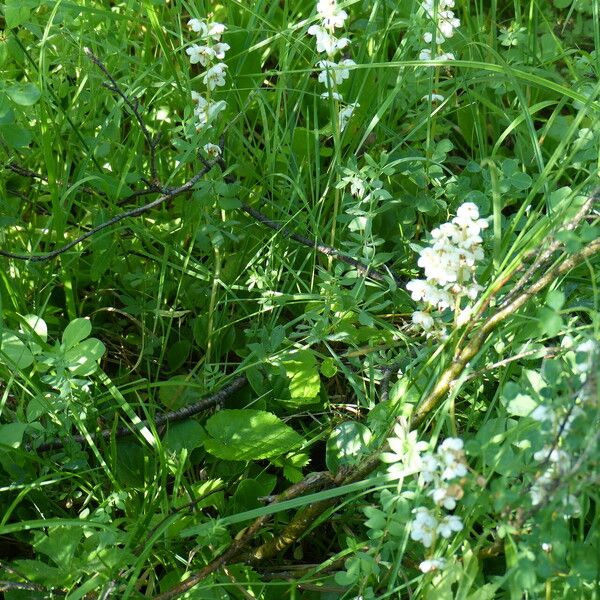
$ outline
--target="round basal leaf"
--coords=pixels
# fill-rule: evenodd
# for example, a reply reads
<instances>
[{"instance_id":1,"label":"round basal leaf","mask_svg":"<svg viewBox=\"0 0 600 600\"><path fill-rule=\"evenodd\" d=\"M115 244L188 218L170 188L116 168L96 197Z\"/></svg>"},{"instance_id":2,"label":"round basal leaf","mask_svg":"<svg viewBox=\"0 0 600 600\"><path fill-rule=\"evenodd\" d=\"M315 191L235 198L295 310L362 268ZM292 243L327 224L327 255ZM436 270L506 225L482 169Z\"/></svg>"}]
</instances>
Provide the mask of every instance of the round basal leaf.
<instances>
[{"instance_id":1,"label":"round basal leaf","mask_svg":"<svg viewBox=\"0 0 600 600\"><path fill-rule=\"evenodd\" d=\"M15 84L6 89L6 93L10 97L12 101L21 106L30 106L36 103L41 98L41 92L35 84L31 83L25 83L23 84Z\"/></svg>"},{"instance_id":2,"label":"round basal leaf","mask_svg":"<svg viewBox=\"0 0 600 600\"><path fill-rule=\"evenodd\" d=\"M205 449L213 455L226 460L243 461L262 459L281 455L300 445L304 442L303 438L290 427L285 424L274 414L264 411L248 409L221 410L211 417L206 424L206 429L211 437L205 441Z\"/></svg>"},{"instance_id":3,"label":"round basal leaf","mask_svg":"<svg viewBox=\"0 0 600 600\"><path fill-rule=\"evenodd\" d=\"M326 449L326 463L329 470L334 473L338 471L340 467L354 464L358 461L360 456L365 453L372 436L371 432L367 427L360 423L353 421L348 421L337 426L331 434L327 442Z\"/></svg>"},{"instance_id":4,"label":"round basal leaf","mask_svg":"<svg viewBox=\"0 0 600 600\"><path fill-rule=\"evenodd\" d=\"M88 337L92 328L90 320L86 318L76 318L68 324L63 333L62 338L62 342L66 350L68 350L76 345L81 341Z\"/></svg>"},{"instance_id":5,"label":"round basal leaf","mask_svg":"<svg viewBox=\"0 0 600 600\"><path fill-rule=\"evenodd\" d=\"M96 371L98 366L97 362L103 355L106 349L103 343L99 340L95 338L89 338L65 353L65 361L70 365L68 367L72 374L84 376L89 375Z\"/></svg>"},{"instance_id":6,"label":"round basal leaf","mask_svg":"<svg viewBox=\"0 0 600 600\"><path fill-rule=\"evenodd\" d=\"M29 367L34 361L34 356L24 343L13 333L8 331L2 333L0 348L4 360L13 368L22 369Z\"/></svg>"}]
</instances>

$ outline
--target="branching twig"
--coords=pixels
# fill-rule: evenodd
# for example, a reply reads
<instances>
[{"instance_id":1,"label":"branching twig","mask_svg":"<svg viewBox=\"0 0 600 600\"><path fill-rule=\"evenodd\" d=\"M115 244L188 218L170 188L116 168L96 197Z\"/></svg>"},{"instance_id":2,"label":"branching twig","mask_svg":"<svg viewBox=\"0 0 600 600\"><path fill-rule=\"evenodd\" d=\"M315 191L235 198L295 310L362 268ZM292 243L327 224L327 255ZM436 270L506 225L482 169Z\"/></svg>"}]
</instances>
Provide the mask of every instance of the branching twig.
<instances>
[{"instance_id":1,"label":"branching twig","mask_svg":"<svg viewBox=\"0 0 600 600\"><path fill-rule=\"evenodd\" d=\"M190 191L200 178L207 173L211 168L205 167L185 183L179 187L170 189L158 198L142 206L120 213L107 221L91 229L70 242L48 253L40 255L19 254L5 251L0 249L0 255L9 258L19 260L35 262L42 262L50 260L62 254L97 233L125 219L138 216L147 212L157 207L183 193Z\"/></svg>"},{"instance_id":2,"label":"branching twig","mask_svg":"<svg viewBox=\"0 0 600 600\"><path fill-rule=\"evenodd\" d=\"M136 119L150 151L150 168L152 180L151 185L160 186L157 173L156 158L156 149L160 140L160 135L152 136L148 130L146 125L139 111L139 104L137 100L132 100L122 89L100 59L93 54L89 48L84 48L84 51L90 60L99 68L110 83L103 83L106 88L120 96L124 102L128 107Z\"/></svg>"},{"instance_id":3,"label":"branching twig","mask_svg":"<svg viewBox=\"0 0 600 600\"><path fill-rule=\"evenodd\" d=\"M185 419L216 406L220 404L227 398L245 386L247 382L246 376L239 376L228 385L214 394L195 403L177 410L159 414L151 420L155 427ZM57 439L43 444L34 449L38 452L42 452L63 448L66 442L61 439ZM128 426L122 426L116 430L114 434L117 439L123 437L133 434L132 428ZM91 435L95 439L109 439L113 434L112 429L106 429ZM83 443L87 438L82 435L70 436L68 442ZM145 420L135 424L135 428L141 428L149 425L149 421Z\"/></svg>"},{"instance_id":4,"label":"branching twig","mask_svg":"<svg viewBox=\"0 0 600 600\"><path fill-rule=\"evenodd\" d=\"M334 248L320 242L316 242L309 239L288 229L279 223L273 221L259 211L247 204L243 204L240 209L257 221L276 231L280 232L284 237L292 239L297 242L321 253L327 256L335 258L351 266L364 275L368 276L377 281L385 281L387 276L391 276L398 285L405 285L405 280L397 274L390 270L388 275L375 268L365 264L352 257L346 255Z\"/></svg>"}]
</instances>

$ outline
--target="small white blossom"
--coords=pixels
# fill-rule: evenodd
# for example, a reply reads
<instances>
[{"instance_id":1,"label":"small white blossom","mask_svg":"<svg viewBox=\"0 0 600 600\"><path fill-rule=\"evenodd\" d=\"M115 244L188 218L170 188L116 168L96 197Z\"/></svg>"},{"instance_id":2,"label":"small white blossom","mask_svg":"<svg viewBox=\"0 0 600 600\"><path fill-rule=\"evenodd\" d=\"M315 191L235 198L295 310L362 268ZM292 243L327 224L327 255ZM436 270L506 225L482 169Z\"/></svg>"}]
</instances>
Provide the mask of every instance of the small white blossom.
<instances>
[{"instance_id":1,"label":"small white blossom","mask_svg":"<svg viewBox=\"0 0 600 600\"><path fill-rule=\"evenodd\" d=\"M438 525L436 531L443 537L447 539L451 537L454 532L460 532L463 528L463 524L459 516L453 515L446 515L441 521Z\"/></svg>"},{"instance_id":2,"label":"small white blossom","mask_svg":"<svg viewBox=\"0 0 600 600\"><path fill-rule=\"evenodd\" d=\"M203 66L207 66L216 56L215 51L211 48L207 46L201 46L195 44L186 49L186 52L190 58L190 63L195 64L199 63Z\"/></svg>"},{"instance_id":3,"label":"small white blossom","mask_svg":"<svg viewBox=\"0 0 600 600\"><path fill-rule=\"evenodd\" d=\"M215 57L220 60L222 60L225 56L226 52L230 49L230 45L229 44L220 42L213 45L212 49L213 49Z\"/></svg>"},{"instance_id":4,"label":"small white blossom","mask_svg":"<svg viewBox=\"0 0 600 600\"><path fill-rule=\"evenodd\" d=\"M437 448L437 453L444 467L441 477L445 480L450 480L458 477L462 477L466 475L468 471L464 461L463 441L459 438L448 438Z\"/></svg>"},{"instance_id":5,"label":"small white blossom","mask_svg":"<svg viewBox=\"0 0 600 600\"><path fill-rule=\"evenodd\" d=\"M357 107L361 106L357 103L351 103L346 106L340 111L338 116L340 131L344 131L345 128L349 120Z\"/></svg>"},{"instance_id":6,"label":"small white blossom","mask_svg":"<svg viewBox=\"0 0 600 600\"><path fill-rule=\"evenodd\" d=\"M435 480L440 469L441 465L437 458L431 453L425 453L421 458L422 465L421 472L421 477L422 481L426 484L431 482Z\"/></svg>"},{"instance_id":7,"label":"small white blossom","mask_svg":"<svg viewBox=\"0 0 600 600\"><path fill-rule=\"evenodd\" d=\"M221 155L222 152L220 147L218 145L210 143L207 143L207 144L203 146L203 150L210 156L214 158L216 158Z\"/></svg>"},{"instance_id":8,"label":"small white blossom","mask_svg":"<svg viewBox=\"0 0 600 600\"><path fill-rule=\"evenodd\" d=\"M444 101L444 96L436 93L431 93L431 94L423 96L420 101L430 101L433 103L440 103Z\"/></svg>"},{"instance_id":9,"label":"small white blossom","mask_svg":"<svg viewBox=\"0 0 600 600\"><path fill-rule=\"evenodd\" d=\"M216 87L225 85L225 75L227 67L226 63L218 63L208 69L203 77L202 81L206 84L209 90L213 91Z\"/></svg>"},{"instance_id":10,"label":"small white blossom","mask_svg":"<svg viewBox=\"0 0 600 600\"><path fill-rule=\"evenodd\" d=\"M201 37L205 37L207 35L208 29L207 25L205 21L193 18L188 21L188 25L194 32L199 33Z\"/></svg>"},{"instance_id":11,"label":"small white blossom","mask_svg":"<svg viewBox=\"0 0 600 600\"><path fill-rule=\"evenodd\" d=\"M429 559L424 561L419 564L419 568L421 572L426 573L434 572L434 571L443 569L446 565L446 560L443 558L435 558L433 559Z\"/></svg>"},{"instance_id":12,"label":"small white blossom","mask_svg":"<svg viewBox=\"0 0 600 600\"><path fill-rule=\"evenodd\" d=\"M429 331L434 325L434 320L429 313L421 311L415 311L412 316L412 320L413 324L421 326L425 331Z\"/></svg>"},{"instance_id":13,"label":"small white blossom","mask_svg":"<svg viewBox=\"0 0 600 600\"><path fill-rule=\"evenodd\" d=\"M344 37L338 38L323 27L318 25L311 25L307 31L309 35L314 35L316 38L316 46L317 52L326 54L331 57L340 50L347 47L351 43L349 39Z\"/></svg>"},{"instance_id":14,"label":"small white blossom","mask_svg":"<svg viewBox=\"0 0 600 600\"><path fill-rule=\"evenodd\" d=\"M317 66L322 69L322 70L318 77L318 81L328 86L329 87L332 83L339 86L343 81L349 77L349 71L348 67L353 66L357 63L350 59L344 59L337 63L327 60L322 60L317 63Z\"/></svg>"},{"instance_id":15,"label":"small white blossom","mask_svg":"<svg viewBox=\"0 0 600 600\"><path fill-rule=\"evenodd\" d=\"M427 548L432 546L436 536L436 531L439 525L437 520L426 507L417 507L412 511L415 516L414 520L411 523L411 532L410 537L415 541L419 541Z\"/></svg>"},{"instance_id":16,"label":"small white blossom","mask_svg":"<svg viewBox=\"0 0 600 600\"><path fill-rule=\"evenodd\" d=\"M348 15L344 10L339 9L336 0L318 0L316 8L324 26L329 29L339 28L343 27Z\"/></svg>"},{"instance_id":17,"label":"small white blossom","mask_svg":"<svg viewBox=\"0 0 600 600\"><path fill-rule=\"evenodd\" d=\"M343 101L343 98L341 94L337 92L329 90L330 91L324 92L319 96L323 99L326 100L331 96L332 99L339 102Z\"/></svg>"},{"instance_id":18,"label":"small white blossom","mask_svg":"<svg viewBox=\"0 0 600 600\"><path fill-rule=\"evenodd\" d=\"M225 31L227 27L223 24L214 22L208 25L208 30L206 35L211 38L216 42L220 41L221 36Z\"/></svg>"},{"instance_id":19,"label":"small white blossom","mask_svg":"<svg viewBox=\"0 0 600 600\"><path fill-rule=\"evenodd\" d=\"M224 101L210 102L202 95L196 92L192 92L192 98L196 105L194 109L194 113L197 118L197 123L196 128L199 129L206 126L210 126L211 124L216 118L220 112L226 108L226 102Z\"/></svg>"}]
</instances>

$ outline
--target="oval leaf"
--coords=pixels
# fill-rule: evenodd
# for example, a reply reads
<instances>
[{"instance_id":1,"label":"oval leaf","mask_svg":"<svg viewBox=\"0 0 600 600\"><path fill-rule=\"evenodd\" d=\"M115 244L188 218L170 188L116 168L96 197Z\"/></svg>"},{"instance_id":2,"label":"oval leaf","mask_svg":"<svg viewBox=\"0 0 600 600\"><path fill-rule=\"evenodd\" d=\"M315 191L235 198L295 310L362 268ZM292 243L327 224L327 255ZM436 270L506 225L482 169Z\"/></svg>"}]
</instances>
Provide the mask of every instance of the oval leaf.
<instances>
[{"instance_id":1,"label":"oval leaf","mask_svg":"<svg viewBox=\"0 0 600 600\"><path fill-rule=\"evenodd\" d=\"M15 84L9 87L6 91L7 95L11 98L12 101L21 106L30 106L36 103L41 98L41 92L35 84L31 83L27 83L23 84Z\"/></svg>"},{"instance_id":2,"label":"oval leaf","mask_svg":"<svg viewBox=\"0 0 600 600\"><path fill-rule=\"evenodd\" d=\"M90 320L86 318L77 318L70 322L65 329L62 336L62 342L64 345L66 350L70 349L89 336L92 328Z\"/></svg>"},{"instance_id":3,"label":"oval leaf","mask_svg":"<svg viewBox=\"0 0 600 600\"><path fill-rule=\"evenodd\" d=\"M101 341L95 338L89 338L65 353L65 360L69 365L69 369L73 374L82 376L89 375L96 371L98 366L97 362L103 355L105 351L105 346Z\"/></svg>"},{"instance_id":4,"label":"oval leaf","mask_svg":"<svg viewBox=\"0 0 600 600\"><path fill-rule=\"evenodd\" d=\"M212 439L207 439L205 443L205 449L213 455L226 460L244 461L268 458L281 455L302 444L304 440L299 434L273 414L265 411L246 409L234 409L219 411L206 422L206 429Z\"/></svg>"},{"instance_id":5,"label":"oval leaf","mask_svg":"<svg viewBox=\"0 0 600 600\"><path fill-rule=\"evenodd\" d=\"M29 367L34 361L34 356L24 343L12 332L7 331L2 333L0 349L5 358L11 367L19 369L23 369Z\"/></svg>"}]
</instances>

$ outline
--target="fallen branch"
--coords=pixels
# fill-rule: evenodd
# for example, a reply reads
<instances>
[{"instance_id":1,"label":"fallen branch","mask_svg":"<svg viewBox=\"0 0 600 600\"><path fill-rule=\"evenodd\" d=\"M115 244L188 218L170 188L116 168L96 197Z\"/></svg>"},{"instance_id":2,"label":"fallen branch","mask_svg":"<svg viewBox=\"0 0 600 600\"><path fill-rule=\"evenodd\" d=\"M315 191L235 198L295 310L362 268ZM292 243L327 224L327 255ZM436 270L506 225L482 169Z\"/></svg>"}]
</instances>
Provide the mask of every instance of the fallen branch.
<instances>
[{"instance_id":1,"label":"fallen branch","mask_svg":"<svg viewBox=\"0 0 600 600\"><path fill-rule=\"evenodd\" d=\"M244 387L247 383L247 378L244 376L239 376L228 385L217 392L195 403L177 410L155 415L151 421L147 420L141 421L135 425L136 429L153 425L157 427L170 423L176 422L190 417L221 404L226 399ZM41 444L36 448L33 449L37 452L43 452L63 448L67 441L60 439L55 440ZM115 438L121 438L133 434L135 430L128 426L122 426L114 432ZM113 429L106 429L91 435L92 439L108 439L113 436ZM83 443L87 438L82 435L69 436L68 442Z\"/></svg>"}]
</instances>

